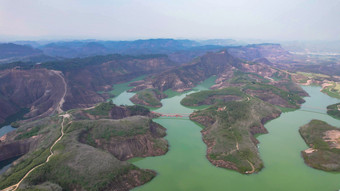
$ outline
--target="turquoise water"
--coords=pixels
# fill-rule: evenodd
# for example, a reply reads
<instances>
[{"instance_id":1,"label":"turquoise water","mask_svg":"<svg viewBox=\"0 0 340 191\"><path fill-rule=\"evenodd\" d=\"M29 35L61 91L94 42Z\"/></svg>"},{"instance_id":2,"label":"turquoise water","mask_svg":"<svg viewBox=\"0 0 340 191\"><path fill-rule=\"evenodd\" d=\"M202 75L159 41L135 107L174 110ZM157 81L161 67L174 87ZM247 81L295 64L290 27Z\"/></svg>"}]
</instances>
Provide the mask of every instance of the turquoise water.
<instances>
[{"instance_id":1,"label":"turquoise water","mask_svg":"<svg viewBox=\"0 0 340 191\"><path fill-rule=\"evenodd\" d=\"M258 139L260 141L259 148L260 155L264 162L265 168L257 174L247 175L243 175L231 170L219 168L212 166L205 156L206 152L206 145L203 143L200 131L201 127L188 119L162 118L153 120L167 128L167 134L166 138L169 142L169 151L166 155L155 157L150 157L134 161L134 164L142 168L155 170L158 174L152 181L140 187L135 188L135 190L193 190L197 191L202 190L229 190L234 191L257 190L280 190L299 191L303 190L314 191L332 191L340 189L340 174L325 172L311 168L304 164L300 151L308 148L298 133L298 128L313 119L318 119L323 120L334 126L340 126L340 121L326 115L326 110L314 109L309 108L325 108L329 105L340 101L330 97L320 92L320 87L302 87L309 93L311 97L306 97L302 109L291 112L284 113L278 118L269 122L264 126L269 130L269 134L259 136ZM155 111L165 113L189 113L194 110L184 107L179 104L181 99L183 99L186 93L162 100L163 107Z\"/></svg>"},{"instance_id":2,"label":"turquoise water","mask_svg":"<svg viewBox=\"0 0 340 191\"><path fill-rule=\"evenodd\" d=\"M7 125L0 128L0 137L1 137L6 134L16 129L12 127L13 126Z\"/></svg>"},{"instance_id":3,"label":"turquoise water","mask_svg":"<svg viewBox=\"0 0 340 191\"><path fill-rule=\"evenodd\" d=\"M115 97L111 99L114 104L119 105L133 105L133 104L130 100L130 98L134 96L136 94L133 92L127 92L128 90L132 88L132 86L129 86L130 83L141 80L145 78L145 76L140 76L136 78L135 78L128 82L120 84L117 84L113 86L113 90L111 92Z\"/></svg>"}]
</instances>

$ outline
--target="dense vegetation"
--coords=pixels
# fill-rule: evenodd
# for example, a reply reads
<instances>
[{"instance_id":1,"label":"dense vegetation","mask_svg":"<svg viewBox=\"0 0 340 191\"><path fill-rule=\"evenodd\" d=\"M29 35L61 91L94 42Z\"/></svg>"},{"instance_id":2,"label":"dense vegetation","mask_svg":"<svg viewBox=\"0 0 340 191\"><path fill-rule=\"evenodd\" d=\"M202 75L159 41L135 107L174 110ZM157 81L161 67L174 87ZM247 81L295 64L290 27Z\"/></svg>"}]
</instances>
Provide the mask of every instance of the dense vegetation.
<instances>
[{"instance_id":1,"label":"dense vegetation","mask_svg":"<svg viewBox=\"0 0 340 191\"><path fill-rule=\"evenodd\" d=\"M310 152L305 151L301 153L305 161L305 163L314 168L315 168L327 171L340 171L340 146L339 148L340 140L339 141L340 133L340 129L332 126L323 121L317 120L313 120L307 124L303 126L299 129L300 134L307 144L313 150ZM338 136L338 140L330 140L330 137L326 137L326 133L332 133L334 137Z\"/></svg>"},{"instance_id":2,"label":"dense vegetation","mask_svg":"<svg viewBox=\"0 0 340 191\"><path fill-rule=\"evenodd\" d=\"M331 105L327 106L327 114L337 119L340 119L340 109L339 111L340 107L340 103L338 103Z\"/></svg>"}]
</instances>

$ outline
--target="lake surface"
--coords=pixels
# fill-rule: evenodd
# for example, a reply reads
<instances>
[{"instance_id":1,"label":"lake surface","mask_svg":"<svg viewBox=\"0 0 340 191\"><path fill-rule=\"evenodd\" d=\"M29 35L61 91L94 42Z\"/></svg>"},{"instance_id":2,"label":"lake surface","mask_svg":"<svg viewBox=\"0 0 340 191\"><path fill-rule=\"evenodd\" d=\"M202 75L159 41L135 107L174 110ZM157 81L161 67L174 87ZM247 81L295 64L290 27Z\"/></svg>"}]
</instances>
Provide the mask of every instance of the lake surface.
<instances>
[{"instance_id":1,"label":"lake surface","mask_svg":"<svg viewBox=\"0 0 340 191\"><path fill-rule=\"evenodd\" d=\"M166 138L169 142L169 151L166 155L141 159L135 159L131 160L136 165L141 168L155 170L158 174L152 181L140 187L135 188L134 190L167 190L171 191L176 190L191 190L195 191L206 190L227 190L234 191L257 190L280 190L299 191L303 190L314 191L332 191L340 189L340 173L333 173L325 172L311 168L305 165L300 153L307 148L305 143L299 134L298 130L300 126L304 125L313 119L318 119L323 120L332 125L340 127L340 121L328 116L325 109L329 105L340 101L330 97L320 92L320 87L305 86L304 89L309 93L310 97L305 98L306 101L300 110L284 113L280 117L269 122L265 126L270 133L258 137L260 155L264 162L265 168L256 174L248 175L244 175L234 171L213 166L206 158L206 145L202 142L201 127L195 123L187 119L171 118L159 118L153 120L168 129ZM154 111L162 113L190 113L194 110L183 106L179 102L189 93L185 93L162 100L163 107ZM199 90L207 88L200 86Z\"/></svg>"},{"instance_id":2,"label":"lake surface","mask_svg":"<svg viewBox=\"0 0 340 191\"><path fill-rule=\"evenodd\" d=\"M0 128L0 137L1 137L6 134L16 129L12 127L13 126L7 125Z\"/></svg>"}]
</instances>

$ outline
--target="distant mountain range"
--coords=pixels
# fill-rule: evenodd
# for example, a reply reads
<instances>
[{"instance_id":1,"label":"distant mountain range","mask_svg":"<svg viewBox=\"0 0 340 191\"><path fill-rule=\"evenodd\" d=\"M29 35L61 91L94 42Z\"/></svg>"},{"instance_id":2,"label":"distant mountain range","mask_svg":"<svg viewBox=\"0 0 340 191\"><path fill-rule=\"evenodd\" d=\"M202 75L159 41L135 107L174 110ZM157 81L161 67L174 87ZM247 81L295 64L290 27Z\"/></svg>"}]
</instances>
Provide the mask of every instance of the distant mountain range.
<instances>
[{"instance_id":1,"label":"distant mountain range","mask_svg":"<svg viewBox=\"0 0 340 191\"><path fill-rule=\"evenodd\" d=\"M85 57L98 55L117 54L139 55L146 54L172 54L181 51L199 52L219 49L225 46L230 46L239 45L235 40L210 40L200 41L186 40L164 39L149 39L147 40L123 41L101 41L95 40L73 41L62 41L47 43L41 43L33 41L20 41L12 43L8 43L0 44L0 63L6 63L16 61L32 61L37 62L56 59L68 58Z\"/></svg>"}]
</instances>

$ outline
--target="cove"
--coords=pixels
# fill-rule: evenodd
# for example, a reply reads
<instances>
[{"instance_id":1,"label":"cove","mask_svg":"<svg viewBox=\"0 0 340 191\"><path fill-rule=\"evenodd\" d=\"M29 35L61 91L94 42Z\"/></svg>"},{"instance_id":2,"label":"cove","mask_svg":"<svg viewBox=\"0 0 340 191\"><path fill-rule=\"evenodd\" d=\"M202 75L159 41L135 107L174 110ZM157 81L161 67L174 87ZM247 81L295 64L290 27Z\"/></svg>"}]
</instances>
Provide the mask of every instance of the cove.
<instances>
[{"instance_id":1,"label":"cove","mask_svg":"<svg viewBox=\"0 0 340 191\"><path fill-rule=\"evenodd\" d=\"M206 158L206 145L203 143L200 131L201 127L188 119L166 118L158 118L153 120L168 129L166 138L169 143L169 152L162 156L131 160L137 166L141 168L155 170L158 174L152 181L140 187L135 188L134 190L167 190L171 191L176 190L228 190L233 191L256 190L280 190L299 191L303 190L314 191L332 191L340 189L340 173L330 173L314 169L304 164L300 152L308 147L298 133L298 128L313 119L318 119L323 120L334 126L340 127L340 121L333 118L327 115L325 110L313 109L314 108L325 108L329 105L340 101L339 100L328 96L320 92L320 87L305 86L304 88L310 96L305 98L306 102L302 105L301 109L292 112L284 113L278 118L268 122L265 126L270 133L257 137L260 142L259 147L260 156L264 162L265 168L257 174L247 175L243 175L231 170L219 168L212 165ZM162 100L163 107L154 111L162 113L190 113L194 110L180 105L180 101L184 98L186 93L185 93ZM197 90L205 89L201 87Z\"/></svg>"}]
</instances>

